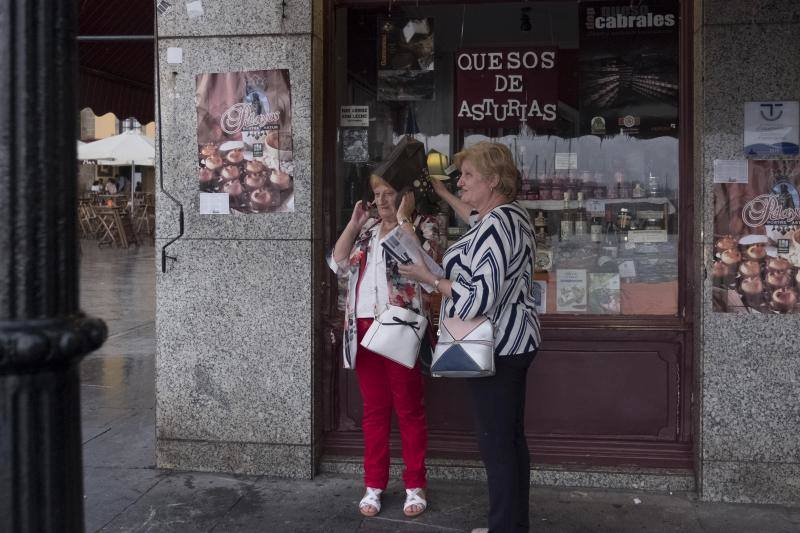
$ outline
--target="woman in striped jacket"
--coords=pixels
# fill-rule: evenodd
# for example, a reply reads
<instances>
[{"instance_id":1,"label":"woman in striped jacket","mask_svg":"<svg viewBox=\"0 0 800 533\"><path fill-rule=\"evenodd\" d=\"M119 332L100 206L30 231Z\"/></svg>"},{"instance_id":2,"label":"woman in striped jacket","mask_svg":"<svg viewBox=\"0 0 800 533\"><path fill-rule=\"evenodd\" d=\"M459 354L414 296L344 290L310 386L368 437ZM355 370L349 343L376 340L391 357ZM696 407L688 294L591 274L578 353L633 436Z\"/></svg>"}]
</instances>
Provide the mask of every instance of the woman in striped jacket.
<instances>
[{"instance_id":1,"label":"woman in striped jacket","mask_svg":"<svg viewBox=\"0 0 800 533\"><path fill-rule=\"evenodd\" d=\"M438 279L423 265L400 266L400 274L436 287L443 294L442 315L467 320L483 315L490 318L495 327L495 376L471 379L469 385L473 397L480 452L487 471L490 505L488 521L490 532L528 531L530 468L529 454L524 429L526 374L541 341L533 281L535 245L534 236L526 210L514 202L518 181L518 173L509 149L501 144L481 142L455 155L455 162L462 172L457 185L461 190L460 198L452 194L439 182L432 180L436 191L472 228L445 252L443 262L446 277Z\"/></svg>"}]
</instances>

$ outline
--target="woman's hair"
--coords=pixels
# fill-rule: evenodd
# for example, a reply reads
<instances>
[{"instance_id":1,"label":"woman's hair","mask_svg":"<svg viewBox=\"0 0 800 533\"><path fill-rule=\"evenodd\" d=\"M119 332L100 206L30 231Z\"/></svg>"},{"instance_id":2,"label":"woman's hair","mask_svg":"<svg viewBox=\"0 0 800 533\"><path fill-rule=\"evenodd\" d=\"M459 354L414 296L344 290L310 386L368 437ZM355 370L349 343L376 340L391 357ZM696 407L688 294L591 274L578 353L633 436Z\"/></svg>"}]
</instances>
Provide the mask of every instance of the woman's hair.
<instances>
[{"instance_id":1,"label":"woman's hair","mask_svg":"<svg viewBox=\"0 0 800 533\"><path fill-rule=\"evenodd\" d=\"M455 154L454 163L460 168L464 161L468 160L475 166L478 172L488 179L495 175L499 176L499 182L495 189L509 200L513 200L516 196L519 180L519 173L515 165L512 154L508 147L502 144L482 141Z\"/></svg>"},{"instance_id":2,"label":"woman's hair","mask_svg":"<svg viewBox=\"0 0 800 533\"><path fill-rule=\"evenodd\" d=\"M388 182L379 176L375 175L376 174L371 174L369 180L369 184L370 188L374 189L377 185L384 185L388 187L393 188Z\"/></svg>"}]
</instances>

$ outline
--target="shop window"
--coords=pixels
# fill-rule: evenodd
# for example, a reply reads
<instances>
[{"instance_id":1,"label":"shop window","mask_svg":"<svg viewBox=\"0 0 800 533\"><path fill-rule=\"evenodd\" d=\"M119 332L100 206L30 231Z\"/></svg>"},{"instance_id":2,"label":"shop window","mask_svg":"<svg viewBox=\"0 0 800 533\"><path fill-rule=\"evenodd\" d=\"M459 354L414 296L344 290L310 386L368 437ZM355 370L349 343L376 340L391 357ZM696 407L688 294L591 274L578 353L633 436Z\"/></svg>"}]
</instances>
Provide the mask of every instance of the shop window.
<instances>
[{"instance_id":1,"label":"shop window","mask_svg":"<svg viewBox=\"0 0 800 533\"><path fill-rule=\"evenodd\" d=\"M403 135L412 135L425 144L431 166L445 166L460 149L483 140L506 144L513 154L520 174L518 202L528 209L537 237L536 275L543 313L578 315L678 315L679 243L678 0L654 0L646 3L583 1L401 5L375 7L338 7L335 12L335 44L333 71L335 77L336 133L335 191L338 230L343 229L371 171ZM419 207L440 213L441 235L452 244L465 229L444 206L431 197ZM448 185L457 190L454 178Z\"/></svg>"}]
</instances>

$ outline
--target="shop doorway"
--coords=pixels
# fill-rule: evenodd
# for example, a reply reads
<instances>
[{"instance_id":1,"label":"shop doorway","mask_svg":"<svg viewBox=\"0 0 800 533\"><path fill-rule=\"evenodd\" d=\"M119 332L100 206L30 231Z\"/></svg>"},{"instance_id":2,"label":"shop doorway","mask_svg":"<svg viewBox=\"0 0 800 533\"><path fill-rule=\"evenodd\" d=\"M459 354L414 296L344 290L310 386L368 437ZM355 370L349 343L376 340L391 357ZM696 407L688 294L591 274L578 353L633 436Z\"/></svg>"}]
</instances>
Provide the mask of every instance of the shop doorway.
<instances>
[{"instance_id":1,"label":"shop doorway","mask_svg":"<svg viewBox=\"0 0 800 533\"><path fill-rule=\"evenodd\" d=\"M325 86L325 160L337 163L325 166L321 201L324 248L331 249L371 168L404 133L425 141L427 149L449 156L477 138L506 143L514 151L523 182L521 202L536 217L545 219L538 276L544 292L542 321L544 341L529 373L526 413L527 436L533 462L577 467L622 466L687 469L693 468L692 416L694 280L691 91L691 3L674 0L651 2L648 13L614 11L610 2L545 1L539 2L396 3L390 14L384 2L327 2ZM361 454L361 401L355 374L340 368L342 293L319 256L320 332L325 453L332 456ZM460 380L426 379L430 457L478 459L469 400ZM528 110L536 99L543 112L513 124L499 119L469 123L466 110L476 116L481 95L464 86L478 63L458 60L465 52L479 58L498 57L507 83L528 83ZM380 54L415 53L408 43L432 40L433 75L421 74L400 59L395 71L381 64ZM565 212L587 211L586 226L599 225L599 237L588 233L573 242L559 231ZM543 53L553 51L553 71L514 79L515 59L534 53L541 68ZM642 27L620 35L604 36L600 29L643 15ZM503 96L496 78L481 88L497 104ZM367 121L348 122L354 105L367 110ZM459 226L448 216L448 239L458 239ZM555 102L555 119L546 121L545 105ZM393 450L399 454L399 436L393 433ZM531 55L527 70L536 69ZM603 16L614 22L593 22Z\"/></svg>"}]
</instances>

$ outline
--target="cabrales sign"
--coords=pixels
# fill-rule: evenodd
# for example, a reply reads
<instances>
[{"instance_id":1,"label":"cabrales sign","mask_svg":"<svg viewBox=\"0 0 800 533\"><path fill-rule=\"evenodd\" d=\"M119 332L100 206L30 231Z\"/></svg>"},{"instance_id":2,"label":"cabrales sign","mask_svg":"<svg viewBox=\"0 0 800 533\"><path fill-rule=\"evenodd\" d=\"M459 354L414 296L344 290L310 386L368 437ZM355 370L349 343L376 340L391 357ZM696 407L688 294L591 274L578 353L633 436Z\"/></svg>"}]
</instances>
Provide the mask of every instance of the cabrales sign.
<instances>
[{"instance_id":1,"label":"cabrales sign","mask_svg":"<svg viewBox=\"0 0 800 533\"><path fill-rule=\"evenodd\" d=\"M543 126L556 120L558 95L558 58L556 49L546 48L495 48L475 50L463 50L456 53L456 125L461 128L514 127L525 122L531 127Z\"/></svg>"},{"instance_id":2,"label":"cabrales sign","mask_svg":"<svg viewBox=\"0 0 800 533\"><path fill-rule=\"evenodd\" d=\"M645 4L627 5L613 6L607 5L600 7L587 7L585 13L585 24L587 30L603 30L649 28L667 28L675 26L677 19L675 13L662 13L656 12L649 6Z\"/></svg>"}]
</instances>

